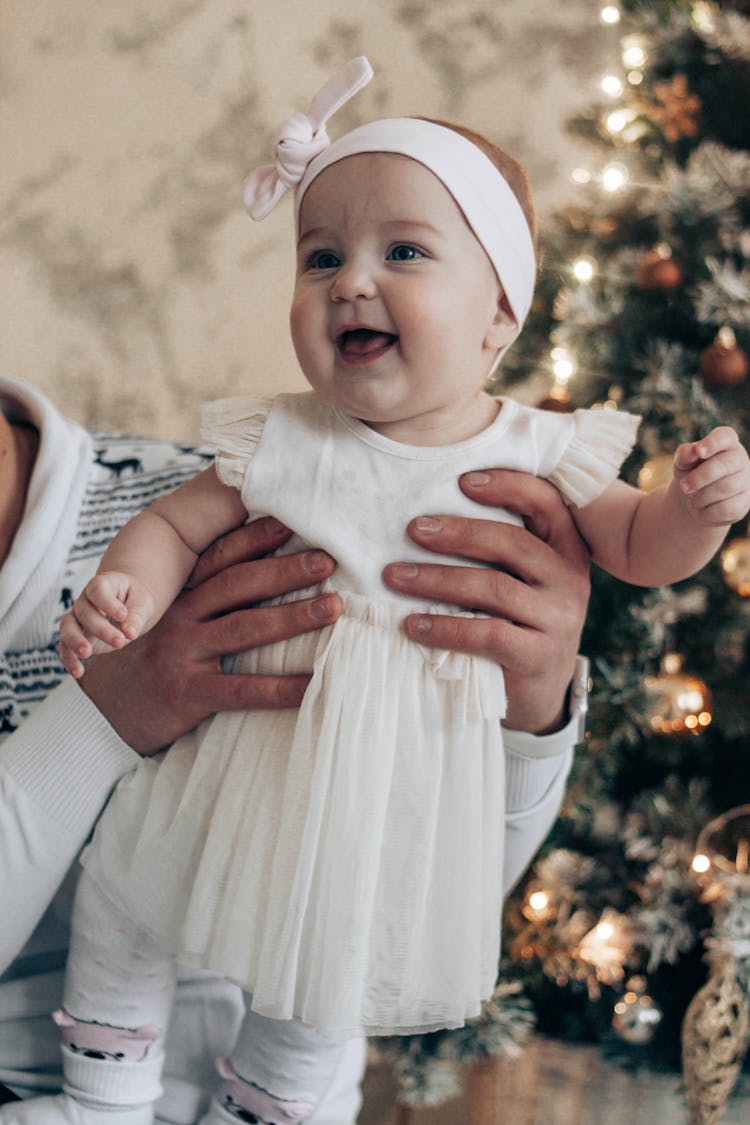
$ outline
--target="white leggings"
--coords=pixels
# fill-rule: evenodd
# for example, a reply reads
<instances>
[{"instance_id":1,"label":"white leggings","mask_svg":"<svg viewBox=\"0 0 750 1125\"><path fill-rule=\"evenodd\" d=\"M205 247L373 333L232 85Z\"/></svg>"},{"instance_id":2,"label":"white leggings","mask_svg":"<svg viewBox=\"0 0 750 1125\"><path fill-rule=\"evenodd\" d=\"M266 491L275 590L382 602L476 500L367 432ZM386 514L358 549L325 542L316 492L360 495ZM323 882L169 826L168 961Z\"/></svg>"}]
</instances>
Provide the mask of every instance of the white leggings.
<instances>
[{"instance_id":1,"label":"white leggings","mask_svg":"<svg viewBox=\"0 0 750 1125\"><path fill-rule=\"evenodd\" d=\"M72 1017L76 1027L64 1028L68 1051L73 1050L77 1057L76 1087L82 1086L81 1065L86 1057L136 1062L142 1051L152 1070L155 1058L163 1057L163 1036L169 1022L176 981L176 958L111 903L84 870L78 886L64 997L65 1018ZM247 998L245 1015L231 1059L220 1066L224 1081L222 1106L241 1100L236 1114L241 1121L254 1119L239 1112L257 1113L261 1120L272 1119L276 1111L267 1110L263 1097L288 1103L289 1121L302 1121L323 1101L346 1043L327 1038L301 1022L271 1020L252 1012ZM90 1052L73 1041L85 1024L92 1024L97 1046L107 1050ZM107 1040L111 1028L112 1044Z\"/></svg>"}]
</instances>

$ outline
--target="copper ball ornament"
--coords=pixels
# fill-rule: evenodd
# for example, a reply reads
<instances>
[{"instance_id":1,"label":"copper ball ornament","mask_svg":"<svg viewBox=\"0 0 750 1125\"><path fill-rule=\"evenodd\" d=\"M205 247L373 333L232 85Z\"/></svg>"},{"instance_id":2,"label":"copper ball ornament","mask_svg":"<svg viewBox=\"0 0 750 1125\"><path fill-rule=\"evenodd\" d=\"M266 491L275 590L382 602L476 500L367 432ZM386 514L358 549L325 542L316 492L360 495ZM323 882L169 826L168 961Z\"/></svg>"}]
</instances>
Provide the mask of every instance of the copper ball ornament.
<instances>
[{"instance_id":1,"label":"copper ball ornament","mask_svg":"<svg viewBox=\"0 0 750 1125\"><path fill-rule=\"evenodd\" d=\"M737 346L735 334L730 327L722 327L712 343L699 355L699 368L703 377L704 384L709 388L726 388L736 386L746 378L750 367L747 356L743 350Z\"/></svg>"},{"instance_id":2,"label":"copper ball ornament","mask_svg":"<svg viewBox=\"0 0 750 1125\"><path fill-rule=\"evenodd\" d=\"M642 290L647 292L660 291L667 293L673 293L683 282L683 272L680 266L672 257L671 249L664 244L660 244L646 254L637 264L635 272L635 284Z\"/></svg>"},{"instance_id":3,"label":"copper ball ornament","mask_svg":"<svg viewBox=\"0 0 750 1125\"><path fill-rule=\"evenodd\" d=\"M659 734L679 735L700 734L710 725L712 719L710 690L703 680L682 670L683 659L678 653L670 652L663 657L658 675L646 677L644 681L647 702L646 721L652 731Z\"/></svg>"},{"instance_id":4,"label":"copper ball ornament","mask_svg":"<svg viewBox=\"0 0 750 1125\"><path fill-rule=\"evenodd\" d=\"M729 588L743 598L750 597L750 538L738 538L728 540L720 555L720 564L724 580Z\"/></svg>"}]
</instances>

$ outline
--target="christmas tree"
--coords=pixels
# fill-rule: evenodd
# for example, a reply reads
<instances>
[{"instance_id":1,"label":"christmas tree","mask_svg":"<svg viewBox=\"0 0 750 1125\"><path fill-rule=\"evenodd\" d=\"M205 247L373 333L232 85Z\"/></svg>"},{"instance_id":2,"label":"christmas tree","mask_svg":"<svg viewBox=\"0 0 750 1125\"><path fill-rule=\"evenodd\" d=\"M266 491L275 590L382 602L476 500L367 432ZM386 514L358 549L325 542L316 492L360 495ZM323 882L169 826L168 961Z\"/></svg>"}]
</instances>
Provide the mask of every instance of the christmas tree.
<instances>
[{"instance_id":1,"label":"christmas tree","mask_svg":"<svg viewBox=\"0 0 750 1125\"><path fill-rule=\"evenodd\" d=\"M450 1061L517 1050L532 1027L572 1040L595 1042L626 1064L677 1069L682 1056L708 1058L706 1035L717 1034L733 1044L723 1076L728 1097L747 1045L750 954L750 535L745 525L733 528L720 555L694 578L667 589L632 588L594 569L592 600L582 647L591 660L593 687L586 746L579 748L564 809L542 853L507 906L499 991L480 1022L457 1032L418 1037L394 1047L406 1102L439 1102L450 1090ZM503 391L547 371L550 385L540 405L552 409L625 409L643 416L638 444L623 471L624 478L644 489L665 482L676 444L697 439L718 424L731 424L750 445L750 6L746 3L620 0L598 14L611 28L612 58L604 61L601 102L570 126L591 142L590 167L575 170L569 201L542 230L543 258L533 313L499 374ZM686 1091L692 1107L706 1094L703 1087Z\"/></svg>"}]
</instances>

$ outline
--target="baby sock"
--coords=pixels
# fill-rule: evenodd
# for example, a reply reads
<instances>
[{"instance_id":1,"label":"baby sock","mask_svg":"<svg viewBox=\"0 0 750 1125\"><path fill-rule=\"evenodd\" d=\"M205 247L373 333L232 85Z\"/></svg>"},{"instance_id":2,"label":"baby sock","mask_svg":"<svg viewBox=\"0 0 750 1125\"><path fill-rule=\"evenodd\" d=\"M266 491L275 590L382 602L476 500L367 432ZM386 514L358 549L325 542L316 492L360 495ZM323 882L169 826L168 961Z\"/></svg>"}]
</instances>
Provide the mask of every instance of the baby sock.
<instances>
[{"instance_id":1,"label":"baby sock","mask_svg":"<svg viewBox=\"0 0 750 1125\"><path fill-rule=\"evenodd\" d=\"M59 1095L12 1103L0 1108L0 1125L152 1125L154 1117L154 1103L161 1093L160 1076L163 1060L159 1051L152 1057L136 1062L102 1060L76 1055L63 1045L64 1092Z\"/></svg>"},{"instance_id":2,"label":"baby sock","mask_svg":"<svg viewBox=\"0 0 750 1125\"><path fill-rule=\"evenodd\" d=\"M219 1060L218 1065L220 1074L224 1080L219 1095L212 1100L208 1114L203 1117L198 1125L236 1125L237 1121L261 1125L301 1125L313 1113L315 1106L309 1103L278 1098L253 1083L242 1079L236 1072L228 1060Z\"/></svg>"}]
</instances>

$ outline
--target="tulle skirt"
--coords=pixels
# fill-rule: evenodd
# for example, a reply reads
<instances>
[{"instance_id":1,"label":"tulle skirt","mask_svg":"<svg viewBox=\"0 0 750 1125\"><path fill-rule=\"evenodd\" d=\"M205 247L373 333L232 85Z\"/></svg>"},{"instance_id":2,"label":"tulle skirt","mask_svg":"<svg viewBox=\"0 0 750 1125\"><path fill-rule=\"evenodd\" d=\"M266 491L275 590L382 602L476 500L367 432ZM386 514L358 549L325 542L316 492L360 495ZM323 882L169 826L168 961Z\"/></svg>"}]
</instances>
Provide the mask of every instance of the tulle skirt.
<instances>
[{"instance_id":1,"label":"tulle skirt","mask_svg":"<svg viewBox=\"0 0 750 1125\"><path fill-rule=\"evenodd\" d=\"M504 759L500 721L506 704L501 670L486 660L421 648L401 631L402 610L347 593L344 616L331 628L243 655L235 670L274 672L314 671L300 710L221 713L178 742L159 760L146 760L119 785L84 856L84 864L108 896L190 964L219 971L251 993L253 1009L274 1019L296 1018L335 1035L410 1033L457 1026L476 1014L495 984L499 953L504 821Z\"/></svg>"}]
</instances>

